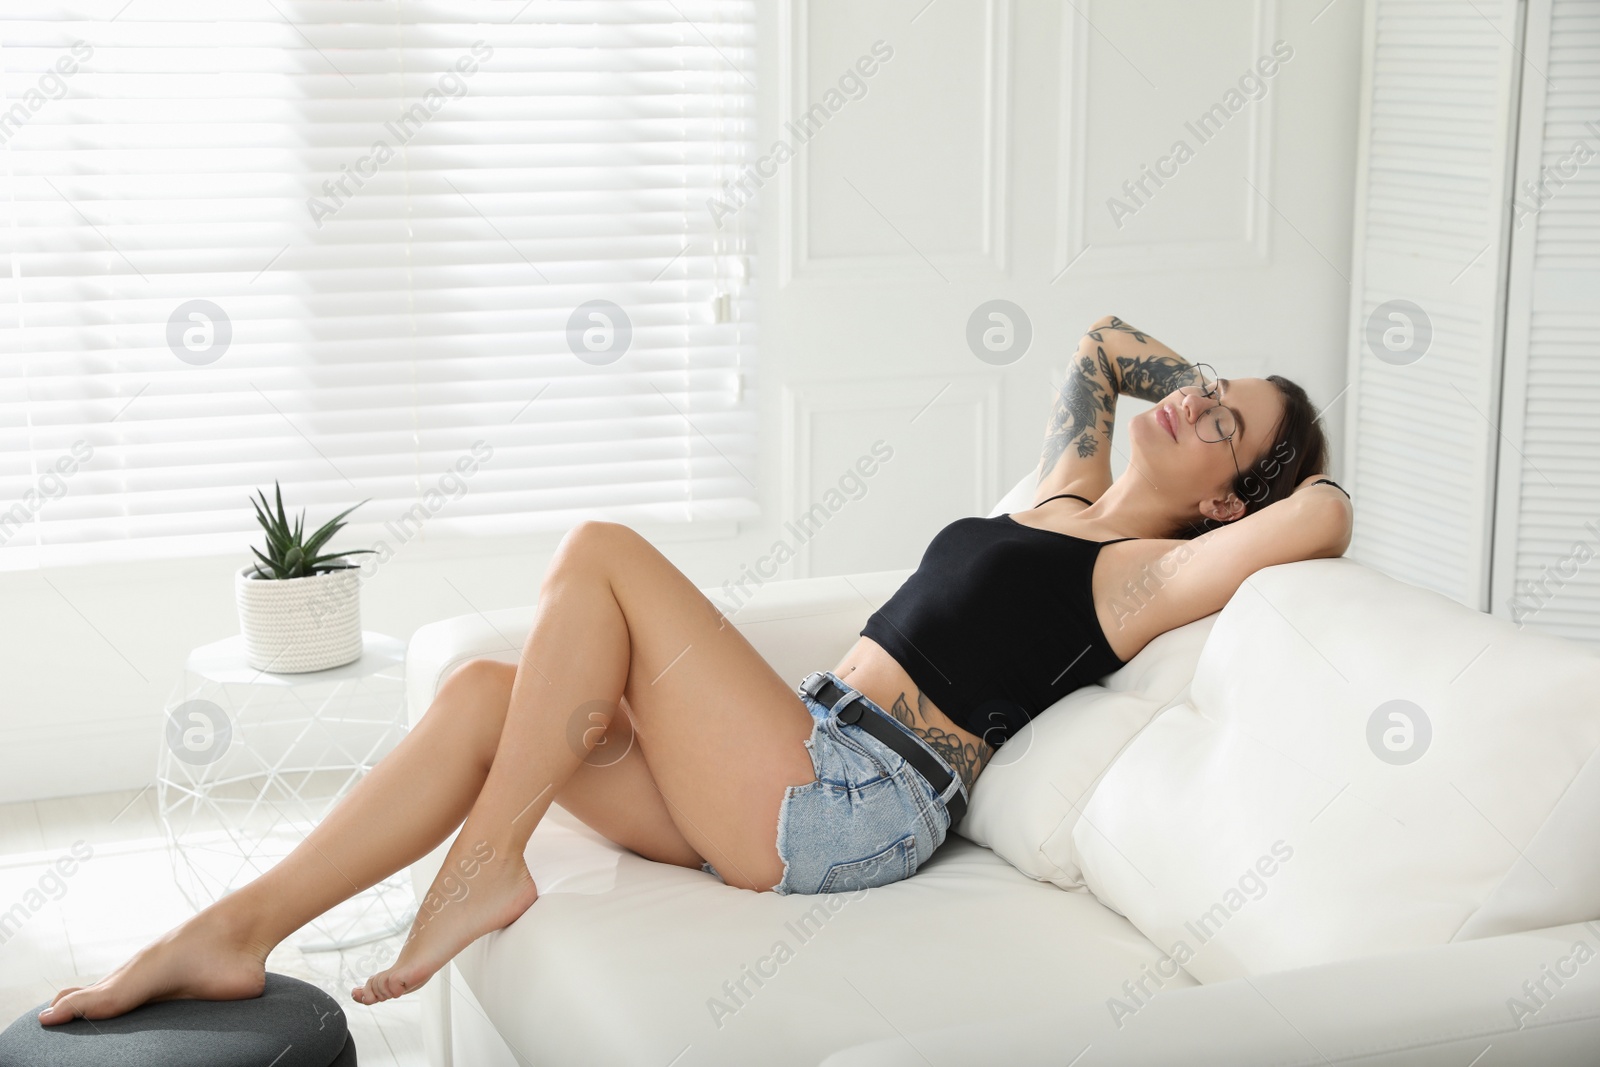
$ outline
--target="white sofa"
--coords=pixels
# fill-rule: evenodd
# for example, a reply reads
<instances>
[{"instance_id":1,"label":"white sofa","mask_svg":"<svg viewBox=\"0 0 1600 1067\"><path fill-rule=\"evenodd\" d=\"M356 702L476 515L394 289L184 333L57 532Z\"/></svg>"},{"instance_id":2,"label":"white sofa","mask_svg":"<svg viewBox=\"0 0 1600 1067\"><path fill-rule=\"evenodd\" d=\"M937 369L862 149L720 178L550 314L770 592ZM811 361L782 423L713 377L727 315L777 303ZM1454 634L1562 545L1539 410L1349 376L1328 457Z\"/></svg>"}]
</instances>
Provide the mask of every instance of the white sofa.
<instances>
[{"instance_id":1,"label":"white sofa","mask_svg":"<svg viewBox=\"0 0 1600 1067\"><path fill-rule=\"evenodd\" d=\"M512 926L476 941L424 990L430 1062L439 1065L984 1064L1469 1064L1600 1064L1600 878L1600 656L1574 643L1522 630L1344 559L1300 562L1257 572L1221 612L1161 636L1102 684L1071 693L1006 745L978 782L966 820L914 878L860 894L782 897L733 889L698 871L650 862L604 840L556 806L531 839L526 855L542 899ZM786 680L835 665L866 620L909 570L768 583L732 620ZM406 685L414 722L454 666L480 655L514 661L533 617L532 605L423 626L409 644ZM1028 507L1034 479L1027 475L989 514ZM444 847L412 868L418 894L428 888Z\"/></svg>"}]
</instances>

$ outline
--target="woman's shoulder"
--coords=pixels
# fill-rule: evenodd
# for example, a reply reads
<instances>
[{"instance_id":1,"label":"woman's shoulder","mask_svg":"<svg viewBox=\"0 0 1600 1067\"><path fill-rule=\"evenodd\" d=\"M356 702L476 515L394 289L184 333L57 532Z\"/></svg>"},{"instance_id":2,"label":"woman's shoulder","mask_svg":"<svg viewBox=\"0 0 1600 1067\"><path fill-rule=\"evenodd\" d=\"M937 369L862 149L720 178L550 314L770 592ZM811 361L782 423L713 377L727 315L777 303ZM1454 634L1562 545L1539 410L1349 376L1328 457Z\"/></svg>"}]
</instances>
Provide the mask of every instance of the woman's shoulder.
<instances>
[{"instance_id":1,"label":"woman's shoulder","mask_svg":"<svg viewBox=\"0 0 1600 1067\"><path fill-rule=\"evenodd\" d=\"M1156 636L1207 615L1190 598L1174 594L1172 587L1183 569L1201 564L1195 541L1170 538L1136 538L1102 545L1092 580L1093 599L1100 625L1113 652L1126 663Z\"/></svg>"}]
</instances>

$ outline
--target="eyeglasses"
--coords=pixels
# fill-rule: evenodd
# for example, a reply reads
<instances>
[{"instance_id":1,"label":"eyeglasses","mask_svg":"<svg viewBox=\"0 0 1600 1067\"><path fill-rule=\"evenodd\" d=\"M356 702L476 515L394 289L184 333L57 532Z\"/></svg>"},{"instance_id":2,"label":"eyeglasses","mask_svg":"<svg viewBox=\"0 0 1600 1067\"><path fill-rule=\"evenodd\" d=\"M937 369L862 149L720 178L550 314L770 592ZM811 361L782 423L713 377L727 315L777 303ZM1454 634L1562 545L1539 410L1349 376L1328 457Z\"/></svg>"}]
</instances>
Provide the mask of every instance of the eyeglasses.
<instances>
[{"instance_id":1,"label":"eyeglasses","mask_svg":"<svg viewBox=\"0 0 1600 1067\"><path fill-rule=\"evenodd\" d=\"M1239 480L1244 480L1232 441L1238 422L1236 414L1218 399L1216 371L1209 364L1199 363L1193 365L1198 378L1198 384L1179 387L1181 393L1212 399L1214 403L1202 413L1196 424L1197 433L1201 439L1211 443L1228 443Z\"/></svg>"}]
</instances>

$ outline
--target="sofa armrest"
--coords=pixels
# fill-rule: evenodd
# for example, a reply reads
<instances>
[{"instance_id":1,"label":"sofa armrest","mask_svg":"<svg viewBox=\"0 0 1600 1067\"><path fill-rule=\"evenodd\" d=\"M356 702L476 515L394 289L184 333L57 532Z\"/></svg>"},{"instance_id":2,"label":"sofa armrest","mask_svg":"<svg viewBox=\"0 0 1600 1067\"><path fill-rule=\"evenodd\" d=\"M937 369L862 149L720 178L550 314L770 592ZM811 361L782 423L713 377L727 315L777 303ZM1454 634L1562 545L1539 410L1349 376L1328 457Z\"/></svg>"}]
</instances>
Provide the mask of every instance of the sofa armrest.
<instances>
[{"instance_id":1,"label":"sofa armrest","mask_svg":"<svg viewBox=\"0 0 1600 1067\"><path fill-rule=\"evenodd\" d=\"M775 670L794 686L811 671L832 669L854 643L865 620L913 573L909 568L838 576L772 581L758 588L749 600L727 617ZM426 710L444 678L461 663L476 657L516 662L535 615L536 603L523 606L450 618L418 628L407 645L406 690L409 719L414 725ZM720 607L723 597L721 590L703 589Z\"/></svg>"},{"instance_id":2,"label":"sofa armrest","mask_svg":"<svg viewBox=\"0 0 1600 1067\"><path fill-rule=\"evenodd\" d=\"M1148 974L1127 976L1146 988L1107 989L1105 1001L1067 1003L1049 1014L999 1018L895 1036L841 1050L823 1060L823 1067L921 1067L977 1063L1106 1065L1183 1063L1191 1067L1257 1065L1289 1067L1360 1062L1361 1067L1488 1064L1563 1065L1594 1062L1600 1032L1600 921L1591 921L1162 991L1154 960Z\"/></svg>"}]
</instances>

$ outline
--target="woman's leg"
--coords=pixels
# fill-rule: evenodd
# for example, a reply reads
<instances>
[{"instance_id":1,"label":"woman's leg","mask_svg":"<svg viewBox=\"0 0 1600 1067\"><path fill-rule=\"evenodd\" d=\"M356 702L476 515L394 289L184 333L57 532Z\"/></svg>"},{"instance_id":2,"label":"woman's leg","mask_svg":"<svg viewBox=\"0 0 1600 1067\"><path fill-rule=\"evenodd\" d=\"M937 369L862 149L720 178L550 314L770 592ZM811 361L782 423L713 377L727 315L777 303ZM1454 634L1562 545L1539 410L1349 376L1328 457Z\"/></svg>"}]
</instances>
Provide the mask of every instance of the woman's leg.
<instances>
[{"instance_id":1,"label":"woman's leg","mask_svg":"<svg viewBox=\"0 0 1600 1067\"><path fill-rule=\"evenodd\" d=\"M464 819L489 770L504 725L515 666L474 659L450 674L420 722L281 863L172 931L93 986L62 989L41 1021L54 1024L80 1015L95 1020L115 1016L149 1000L174 998L235 999L257 995L263 986L265 958L280 941L310 919L431 851ZM637 748L618 760L610 754L579 769L556 799L600 832L648 858L698 868L701 861L676 828ZM620 732L602 739L615 753L628 743Z\"/></svg>"},{"instance_id":2,"label":"woman's leg","mask_svg":"<svg viewBox=\"0 0 1600 1067\"><path fill-rule=\"evenodd\" d=\"M672 819L668 804L656 784L626 715L617 715L603 733L594 725L584 726L599 735L584 762L554 795L560 806L606 838L650 860L699 870L703 859L685 839ZM482 666L487 684L493 685L502 722L509 703L517 666L490 661L476 661Z\"/></svg>"},{"instance_id":3,"label":"woman's leg","mask_svg":"<svg viewBox=\"0 0 1600 1067\"><path fill-rule=\"evenodd\" d=\"M254 881L229 894L148 946L111 974L91 986L60 991L40 1020L51 1024L79 1016L95 1019L113 1017L149 1000L182 997L237 999L258 995L264 984L264 959L283 938L314 917L431 851L458 825L482 786L503 721L503 711L486 704L485 672L469 663L446 680L427 713L288 856Z\"/></svg>"},{"instance_id":4,"label":"woman's leg","mask_svg":"<svg viewBox=\"0 0 1600 1067\"><path fill-rule=\"evenodd\" d=\"M695 586L644 538L619 523L585 522L568 534L544 578L536 618L516 673L508 716L487 778L428 895L450 903L419 918L396 963L354 993L365 1004L414 990L477 936L509 924L536 899L537 891L522 860L523 846L552 800L585 759L598 734L589 724L608 721L625 697L638 745L680 832L695 852L710 859L729 885L764 891L779 881L784 865L776 849L776 817L787 786L811 783L815 776L805 742L815 725L802 700Z\"/></svg>"}]
</instances>

